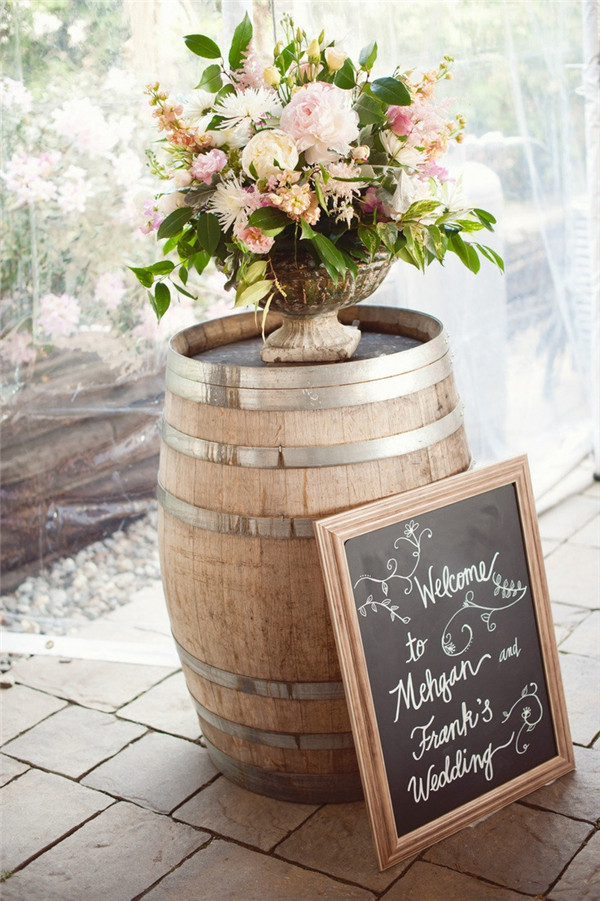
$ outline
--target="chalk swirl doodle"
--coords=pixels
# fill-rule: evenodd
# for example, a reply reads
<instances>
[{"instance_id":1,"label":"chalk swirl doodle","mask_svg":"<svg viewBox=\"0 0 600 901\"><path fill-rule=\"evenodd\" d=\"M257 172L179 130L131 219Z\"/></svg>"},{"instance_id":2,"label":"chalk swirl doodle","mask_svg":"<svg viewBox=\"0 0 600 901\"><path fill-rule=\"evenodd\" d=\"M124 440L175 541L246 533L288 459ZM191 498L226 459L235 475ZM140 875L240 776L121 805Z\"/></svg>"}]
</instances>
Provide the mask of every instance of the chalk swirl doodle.
<instances>
[{"instance_id":1,"label":"chalk swirl doodle","mask_svg":"<svg viewBox=\"0 0 600 901\"><path fill-rule=\"evenodd\" d=\"M514 606L521 600L527 591L527 587L522 585L520 581L516 582L503 581L501 576L495 573L492 580L495 585L494 596L500 594L504 599L511 598L510 603L500 607L486 606L478 604L474 601L474 591L468 591L461 606L452 616L442 632L442 647L447 656L459 656L465 653L471 645L474 637L474 628L481 622L485 623L488 632L493 632L498 624L492 618L497 614ZM457 640L457 631L461 632L461 641ZM460 619L465 620L461 625Z\"/></svg>"},{"instance_id":2,"label":"chalk swirl doodle","mask_svg":"<svg viewBox=\"0 0 600 901\"><path fill-rule=\"evenodd\" d=\"M535 682L531 682L523 688L520 696L508 711L503 711L502 725L508 721L512 715L520 712L522 723L518 731L514 732L515 748L518 754L525 754L531 744L523 740L524 734L531 733L543 718L543 707L537 695L538 687Z\"/></svg>"},{"instance_id":3,"label":"chalk swirl doodle","mask_svg":"<svg viewBox=\"0 0 600 901\"><path fill-rule=\"evenodd\" d=\"M370 582L378 585L383 596L383 600L376 600L374 594L370 594L366 601L357 609L361 616L366 616L369 610L375 613L384 608L390 615L392 621L397 619L406 624L410 622L410 617L403 616L397 612L400 607L392 604L389 594L391 580L399 580L406 583L404 595L410 594L413 587L413 576L419 564L421 557L421 543L424 537L431 538L433 534L429 528L425 528L419 532L419 523L412 520L404 525L404 534L395 539L393 546L395 550L408 552L409 558L402 563L410 563L410 566L403 566L400 561L401 554L387 559L386 567L389 575L379 578L369 573L361 575L353 585L354 590L362 582Z\"/></svg>"}]
</instances>

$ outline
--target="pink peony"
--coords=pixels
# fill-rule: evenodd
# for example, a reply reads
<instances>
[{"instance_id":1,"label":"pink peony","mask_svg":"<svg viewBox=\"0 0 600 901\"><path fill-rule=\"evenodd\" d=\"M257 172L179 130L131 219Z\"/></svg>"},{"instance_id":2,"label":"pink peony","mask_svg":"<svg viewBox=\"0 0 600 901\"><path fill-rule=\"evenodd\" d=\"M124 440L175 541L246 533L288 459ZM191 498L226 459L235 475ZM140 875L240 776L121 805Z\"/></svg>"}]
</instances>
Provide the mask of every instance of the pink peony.
<instances>
[{"instance_id":1,"label":"pink peony","mask_svg":"<svg viewBox=\"0 0 600 901\"><path fill-rule=\"evenodd\" d=\"M351 94L334 85L323 82L311 82L296 92L289 103L283 110L280 121L280 128L294 138L300 152L304 151L307 162L313 164L329 162L341 155L349 155L351 148L351 142L357 139L359 133L358 116L351 108Z\"/></svg>"},{"instance_id":2,"label":"pink peony","mask_svg":"<svg viewBox=\"0 0 600 901\"><path fill-rule=\"evenodd\" d=\"M398 136L404 136L409 135L413 127L413 119L410 111L411 107L393 105L388 108L387 117L391 130Z\"/></svg>"},{"instance_id":3,"label":"pink peony","mask_svg":"<svg viewBox=\"0 0 600 901\"><path fill-rule=\"evenodd\" d=\"M195 160L190 169L191 175L198 180L210 184L213 175L221 171L227 163L227 156L221 149L213 149L205 153L199 155Z\"/></svg>"},{"instance_id":4,"label":"pink peony","mask_svg":"<svg viewBox=\"0 0 600 901\"><path fill-rule=\"evenodd\" d=\"M270 251L274 243L274 238L266 235L257 227L245 227L234 230L239 240L243 241L252 253L261 254L265 254Z\"/></svg>"}]
</instances>

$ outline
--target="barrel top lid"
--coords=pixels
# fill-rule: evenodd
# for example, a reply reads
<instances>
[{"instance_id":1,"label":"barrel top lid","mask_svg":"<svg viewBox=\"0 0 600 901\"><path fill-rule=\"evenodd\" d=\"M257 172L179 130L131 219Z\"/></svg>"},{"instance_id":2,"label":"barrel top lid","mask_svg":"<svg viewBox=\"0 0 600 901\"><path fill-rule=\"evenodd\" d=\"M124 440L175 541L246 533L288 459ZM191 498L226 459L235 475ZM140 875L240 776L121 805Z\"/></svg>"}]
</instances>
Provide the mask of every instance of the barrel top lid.
<instances>
[{"instance_id":1,"label":"barrel top lid","mask_svg":"<svg viewBox=\"0 0 600 901\"><path fill-rule=\"evenodd\" d=\"M262 362L260 358L260 352L262 345L262 339L259 335L230 344L210 348L192 358L209 363L248 367L254 367L272 370L278 369L289 369L289 364L267 364ZM355 361L372 359L397 353L420 346L424 342L408 336L384 334L376 332L364 332L357 350L351 359Z\"/></svg>"},{"instance_id":2,"label":"barrel top lid","mask_svg":"<svg viewBox=\"0 0 600 901\"><path fill-rule=\"evenodd\" d=\"M171 339L168 363L171 379L184 379L199 383L245 388L282 389L312 386L349 384L389 377L413 371L441 359L448 351L448 339L440 321L424 313L397 308L368 305L360 305L338 311L339 319L346 324L355 324L361 329L362 337L357 351L351 360L339 363L295 364L265 364L260 360L261 338L261 314L247 313L236 314L199 324L180 332ZM281 316L269 313L265 331L270 332L281 324Z\"/></svg>"}]
</instances>

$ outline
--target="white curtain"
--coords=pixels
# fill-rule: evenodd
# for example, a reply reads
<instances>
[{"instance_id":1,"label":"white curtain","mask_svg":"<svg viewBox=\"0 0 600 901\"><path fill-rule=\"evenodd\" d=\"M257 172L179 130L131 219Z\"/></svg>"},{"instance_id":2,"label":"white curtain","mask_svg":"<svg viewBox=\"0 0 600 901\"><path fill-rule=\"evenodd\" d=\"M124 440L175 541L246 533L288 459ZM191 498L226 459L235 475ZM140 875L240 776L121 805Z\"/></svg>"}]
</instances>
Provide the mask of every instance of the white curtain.
<instances>
[{"instance_id":1,"label":"white curtain","mask_svg":"<svg viewBox=\"0 0 600 901\"><path fill-rule=\"evenodd\" d=\"M151 263L155 248L139 231L144 201L152 196L143 152L156 137L143 87L153 79L177 96L195 86L204 64L185 50L183 34L206 33L226 47L236 24L249 11L260 50L270 47L284 11L312 36L324 31L356 58L361 47L375 39L380 50L375 75L389 74L396 66L434 68L445 54L455 57L454 80L443 87L467 118L468 138L449 161L474 203L495 213L499 224L490 241L506 260L506 275L485 264L476 278L452 259L423 275L399 262L373 302L431 311L449 330L473 457L481 463L527 452L540 507L550 492L595 447L598 472L600 234L599 223L600 101L597 0L312 0L60 0L12 1L2 4L4 42L1 82L3 156L0 170L5 242L0 254L2 320L1 345L4 466L4 556L12 554L6 535L27 535L15 543L13 566L25 547L32 566L111 530L152 508L165 337L199 318L227 313L218 275L205 277L203 302L195 309L183 299L157 332L144 292L126 266Z\"/></svg>"},{"instance_id":2,"label":"white curtain","mask_svg":"<svg viewBox=\"0 0 600 901\"><path fill-rule=\"evenodd\" d=\"M598 354L598 225L599 65L597 0L420 0L380 0L366 4L349 0L274 0L275 18L288 11L308 33L317 35L323 27L356 58L360 47L376 38L379 51L377 74L389 74L395 66L433 68L446 53L455 58L454 77L444 92L466 116L468 138L451 157L451 172L461 179L472 203L491 211L499 221L491 243L506 260L504 277L488 265L475 277L453 259L422 274L399 262L372 301L424 310L438 316L449 330L472 452L478 463L528 453L539 507L552 489L595 448L598 473Z\"/></svg>"}]
</instances>

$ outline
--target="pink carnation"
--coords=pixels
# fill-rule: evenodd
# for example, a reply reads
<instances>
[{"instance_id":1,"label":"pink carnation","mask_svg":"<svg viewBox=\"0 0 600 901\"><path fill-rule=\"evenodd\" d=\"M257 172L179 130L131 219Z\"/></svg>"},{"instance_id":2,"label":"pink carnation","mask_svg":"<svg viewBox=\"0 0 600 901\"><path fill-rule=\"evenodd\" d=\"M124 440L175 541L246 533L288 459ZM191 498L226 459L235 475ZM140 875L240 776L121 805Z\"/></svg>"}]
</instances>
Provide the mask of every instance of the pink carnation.
<instances>
[{"instance_id":1,"label":"pink carnation","mask_svg":"<svg viewBox=\"0 0 600 901\"><path fill-rule=\"evenodd\" d=\"M252 227L254 226L235 229L237 237L244 242L250 251L257 254L265 254L270 251L274 243L274 238L266 235L257 227Z\"/></svg>"},{"instance_id":2,"label":"pink carnation","mask_svg":"<svg viewBox=\"0 0 600 901\"><path fill-rule=\"evenodd\" d=\"M213 175L221 171L227 163L227 156L221 149L212 149L206 153L199 155L190 168L190 172L193 177L198 180L210 184Z\"/></svg>"},{"instance_id":3,"label":"pink carnation","mask_svg":"<svg viewBox=\"0 0 600 901\"><path fill-rule=\"evenodd\" d=\"M341 89L334 85L323 82L311 82L295 93L290 102L283 110L280 121L280 128L294 138L300 152L304 151L307 162L313 164L332 161L339 156L349 155L351 148L351 142L357 139L359 133L357 113L351 109L352 98L350 92Z\"/></svg>"}]
</instances>

